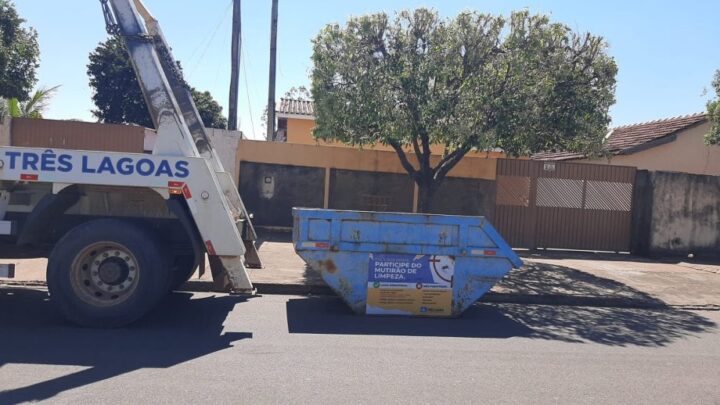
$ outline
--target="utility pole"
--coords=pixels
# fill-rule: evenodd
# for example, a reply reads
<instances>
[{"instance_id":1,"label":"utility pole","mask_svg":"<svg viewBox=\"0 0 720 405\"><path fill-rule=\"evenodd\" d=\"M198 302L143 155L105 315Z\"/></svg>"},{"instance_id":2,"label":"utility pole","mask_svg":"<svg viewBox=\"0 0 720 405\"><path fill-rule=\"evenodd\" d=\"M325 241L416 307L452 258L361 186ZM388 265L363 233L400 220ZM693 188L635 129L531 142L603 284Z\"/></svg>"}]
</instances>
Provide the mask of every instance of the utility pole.
<instances>
[{"instance_id":1,"label":"utility pole","mask_svg":"<svg viewBox=\"0 0 720 405\"><path fill-rule=\"evenodd\" d=\"M278 6L278 0L272 0L271 33L270 56L269 79L268 101L267 108L268 112L267 117L267 140L276 141L275 121L275 99L276 65L277 41Z\"/></svg>"},{"instance_id":2,"label":"utility pole","mask_svg":"<svg viewBox=\"0 0 720 405\"><path fill-rule=\"evenodd\" d=\"M233 13L231 59L231 76L229 102L229 106L228 129L235 131L238 129L238 107L240 62L241 48L241 0L233 0Z\"/></svg>"}]
</instances>

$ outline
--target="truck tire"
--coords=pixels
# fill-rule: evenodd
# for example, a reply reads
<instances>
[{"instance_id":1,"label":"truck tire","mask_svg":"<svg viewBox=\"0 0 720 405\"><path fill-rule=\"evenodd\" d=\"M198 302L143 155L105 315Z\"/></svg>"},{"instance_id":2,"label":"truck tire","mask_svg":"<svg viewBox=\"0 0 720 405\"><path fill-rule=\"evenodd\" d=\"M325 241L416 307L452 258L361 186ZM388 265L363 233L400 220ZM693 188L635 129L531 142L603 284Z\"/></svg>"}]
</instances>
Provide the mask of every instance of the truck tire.
<instances>
[{"instance_id":1,"label":"truck tire","mask_svg":"<svg viewBox=\"0 0 720 405\"><path fill-rule=\"evenodd\" d=\"M180 255L175 257L171 275L170 276L170 290L175 291L185 284L193 275L198 267L195 261L195 255Z\"/></svg>"},{"instance_id":2,"label":"truck tire","mask_svg":"<svg viewBox=\"0 0 720 405\"><path fill-rule=\"evenodd\" d=\"M118 327L131 323L144 315L158 303L167 293L168 273L170 266L164 245L148 230L125 221L113 219L102 219L85 223L71 230L58 241L49 257L47 271L47 281L51 299L63 315L69 320L80 325L90 327Z\"/></svg>"}]
</instances>

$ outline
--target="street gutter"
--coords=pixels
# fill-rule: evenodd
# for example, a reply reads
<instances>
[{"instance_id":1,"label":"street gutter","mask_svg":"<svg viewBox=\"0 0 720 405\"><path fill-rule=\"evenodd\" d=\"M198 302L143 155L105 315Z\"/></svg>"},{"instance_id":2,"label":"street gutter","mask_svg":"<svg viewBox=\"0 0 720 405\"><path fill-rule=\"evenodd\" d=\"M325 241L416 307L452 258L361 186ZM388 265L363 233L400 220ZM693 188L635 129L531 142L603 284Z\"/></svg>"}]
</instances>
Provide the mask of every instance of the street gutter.
<instances>
[{"instance_id":1,"label":"street gutter","mask_svg":"<svg viewBox=\"0 0 720 405\"><path fill-rule=\"evenodd\" d=\"M720 305L712 304L669 304L656 300L648 300L614 297L590 296L551 294L522 294L487 292L479 303L569 306L632 309L671 310L720 311ZM270 295L328 296L335 296L334 292L327 286L319 285L256 283L255 286L259 295L265 294ZM218 292L213 289L213 283L201 281L190 281L182 287L180 291L195 292ZM42 281L24 281L2 280L0 286L39 288L46 288L46 283Z\"/></svg>"}]
</instances>

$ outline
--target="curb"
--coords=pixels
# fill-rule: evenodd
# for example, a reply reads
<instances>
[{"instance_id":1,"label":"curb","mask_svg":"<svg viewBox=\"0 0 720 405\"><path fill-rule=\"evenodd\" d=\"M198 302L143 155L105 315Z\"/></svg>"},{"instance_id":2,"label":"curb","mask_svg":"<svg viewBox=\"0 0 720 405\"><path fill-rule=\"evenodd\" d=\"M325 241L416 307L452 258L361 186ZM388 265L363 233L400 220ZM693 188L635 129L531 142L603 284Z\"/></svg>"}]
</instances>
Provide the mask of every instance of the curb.
<instances>
[{"instance_id":1,"label":"curb","mask_svg":"<svg viewBox=\"0 0 720 405\"><path fill-rule=\"evenodd\" d=\"M661 301L652 299L648 300L612 297L563 295L555 294L524 294L487 292L479 302L483 303L504 304L544 305L553 306L574 306L629 309L678 310L720 311L720 305L712 304L667 304ZM322 285L261 283L254 283L258 294L276 295L325 296L334 296L335 294L330 287ZM201 281L188 281L180 291L195 292L217 292L211 282ZM2 280L0 284L13 287L46 287L46 283L42 281L22 281Z\"/></svg>"}]
</instances>

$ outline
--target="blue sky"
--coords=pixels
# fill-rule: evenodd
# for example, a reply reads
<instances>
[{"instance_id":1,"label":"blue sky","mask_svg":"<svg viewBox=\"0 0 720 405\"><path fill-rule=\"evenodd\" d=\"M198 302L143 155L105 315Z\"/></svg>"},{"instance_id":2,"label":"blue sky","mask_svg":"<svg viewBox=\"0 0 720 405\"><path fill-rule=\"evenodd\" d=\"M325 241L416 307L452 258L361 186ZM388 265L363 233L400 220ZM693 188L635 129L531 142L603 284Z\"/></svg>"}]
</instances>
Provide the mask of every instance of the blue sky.
<instances>
[{"instance_id":1,"label":"blue sky","mask_svg":"<svg viewBox=\"0 0 720 405\"><path fill-rule=\"evenodd\" d=\"M325 24L345 21L348 16L381 11L389 12L421 6L435 7L445 18L467 9L506 15L512 10L526 8L533 12L551 14L553 20L562 22L579 31L588 31L606 38L610 44L609 52L619 64L617 102L611 110L614 126L703 111L706 101L711 97L710 82L714 71L720 67L720 54L718 50L720 2L712 0L662 1L611 1L451 0L303 0L280 0L279 19L277 97L293 86L309 84L311 40ZM47 86L62 85L47 114L47 118L93 120L91 94L86 73L88 55L106 35L99 1L87 0L42 1L38 0L14 0L19 12L39 33L42 58L38 84ZM144 0L160 23L177 59L183 63L187 81L200 90L209 90L227 111L230 59L231 0ZM244 63L241 85L240 107L241 129L250 137L261 138L264 133L260 120L267 97L269 46L270 0L243 0L243 45Z\"/></svg>"}]
</instances>

